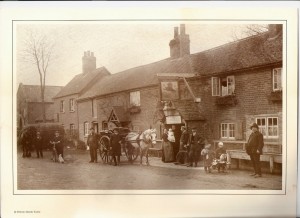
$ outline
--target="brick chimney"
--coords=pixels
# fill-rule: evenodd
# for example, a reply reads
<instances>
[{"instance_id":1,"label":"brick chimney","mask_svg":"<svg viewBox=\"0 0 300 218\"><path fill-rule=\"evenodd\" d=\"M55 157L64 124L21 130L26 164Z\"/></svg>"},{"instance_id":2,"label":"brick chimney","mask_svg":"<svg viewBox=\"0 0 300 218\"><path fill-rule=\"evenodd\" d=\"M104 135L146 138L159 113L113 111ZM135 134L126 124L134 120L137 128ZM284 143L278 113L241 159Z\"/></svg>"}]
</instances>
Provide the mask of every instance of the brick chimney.
<instances>
[{"instance_id":1,"label":"brick chimney","mask_svg":"<svg viewBox=\"0 0 300 218\"><path fill-rule=\"evenodd\" d=\"M190 45L189 34L188 36L185 32L185 24L180 24L180 35L178 35L178 27L174 27L174 39L171 40L169 44L170 48L170 54L171 58L177 58L185 56L190 54Z\"/></svg>"},{"instance_id":2,"label":"brick chimney","mask_svg":"<svg viewBox=\"0 0 300 218\"><path fill-rule=\"evenodd\" d=\"M94 53L89 51L85 51L87 52L84 52L84 56L82 58L82 73L84 74L94 71L96 68L96 57L94 57Z\"/></svg>"}]
</instances>

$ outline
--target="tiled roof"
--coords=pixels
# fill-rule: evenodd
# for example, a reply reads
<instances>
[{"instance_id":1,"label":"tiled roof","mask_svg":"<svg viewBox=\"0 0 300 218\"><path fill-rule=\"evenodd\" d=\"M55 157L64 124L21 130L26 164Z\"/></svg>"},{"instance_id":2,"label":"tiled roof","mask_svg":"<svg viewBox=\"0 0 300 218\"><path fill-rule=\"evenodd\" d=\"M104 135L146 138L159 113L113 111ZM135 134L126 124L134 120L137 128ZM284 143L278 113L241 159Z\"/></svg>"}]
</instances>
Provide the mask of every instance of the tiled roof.
<instances>
[{"instance_id":1,"label":"tiled roof","mask_svg":"<svg viewBox=\"0 0 300 218\"><path fill-rule=\"evenodd\" d=\"M88 98L129 90L136 89L152 85L158 85L159 80L158 79L157 74L169 73L174 73L178 74L183 73L195 73L201 75L209 75L244 69L248 68L277 63L282 61L282 34L274 38L269 38L267 33L250 37L233 42L211 49L178 59L168 59L133 68L114 74L106 76L99 80L84 93L81 95L80 99Z\"/></svg>"},{"instance_id":2,"label":"tiled roof","mask_svg":"<svg viewBox=\"0 0 300 218\"><path fill-rule=\"evenodd\" d=\"M98 81L79 98L81 99L86 98L118 92L127 90L136 89L144 87L153 85L157 85L159 81L157 75L159 73L191 73L190 60L188 56L187 57L175 59L167 59L149 64L130 69L114 74L104 77Z\"/></svg>"},{"instance_id":3,"label":"tiled roof","mask_svg":"<svg viewBox=\"0 0 300 218\"><path fill-rule=\"evenodd\" d=\"M26 85L20 84L19 88L27 102L41 102L41 93L40 86L38 85ZM53 102L52 98L64 87L58 86L45 86L44 101L47 102Z\"/></svg>"},{"instance_id":4,"label":"tiled roof","mask_svg":"<svg viewBox=\"0 0 300 218\"><path fill-rule=\"evenodd\" d=\"M281 34L275 38L269 38L267 33L250 37L237 41L230 43L208 50L192 55L193 66L195 73L202 75L206 75L238 70L253 67L265 65L274 63L282 61L282 36Z\"/></svg>"},{"instance_id":5,"label":"tiled roof","mask_svg":"<svg viewBox=\"0 0 300 218\"><path fill-rule=\"evenodd\" d=\"M105 76L110 74L110 72L104 67L102 67L95 70L95 71L84 74L83 73L76 75L60 92L54 97L57 98L62 97L64 96L76 94L80 94L84 89L89 88L87 87L91 85L101 76Z\"/></svg>"}]
</instances>

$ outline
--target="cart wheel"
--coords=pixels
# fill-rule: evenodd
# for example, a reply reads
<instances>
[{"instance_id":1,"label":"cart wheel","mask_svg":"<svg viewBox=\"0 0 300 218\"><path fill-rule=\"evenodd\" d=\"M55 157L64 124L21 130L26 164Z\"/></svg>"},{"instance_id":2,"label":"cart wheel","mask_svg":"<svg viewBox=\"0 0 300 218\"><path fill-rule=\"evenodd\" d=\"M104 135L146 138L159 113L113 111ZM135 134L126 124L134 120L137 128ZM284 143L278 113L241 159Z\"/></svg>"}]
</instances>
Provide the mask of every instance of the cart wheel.
<instances>
[{"instance_id":1,"label":"cart wheel","mask_svg":"<svg viewBox=\"0 0 300 218\"><path fill-rule=\"evenodd\" d=\"M111 157L109 148L110 142L110 138L107 136L102 136L99 141L99 153L101 158L104 163L111 163L112 161L112 155Z\"/></svg>"},{"instance_id":2,"label":"cart wheel","mask_svg":"<svg viewBox=\"0 0 300 218\"><path fill-rule=\"evenodd\" d=\"M140 149L136 148L129 143L127 142L126 141L124 149L125 151L126 156L129 162L131 162L131 163L136 160L139 154L139 150Z\"/></svg>"}]
</instances>

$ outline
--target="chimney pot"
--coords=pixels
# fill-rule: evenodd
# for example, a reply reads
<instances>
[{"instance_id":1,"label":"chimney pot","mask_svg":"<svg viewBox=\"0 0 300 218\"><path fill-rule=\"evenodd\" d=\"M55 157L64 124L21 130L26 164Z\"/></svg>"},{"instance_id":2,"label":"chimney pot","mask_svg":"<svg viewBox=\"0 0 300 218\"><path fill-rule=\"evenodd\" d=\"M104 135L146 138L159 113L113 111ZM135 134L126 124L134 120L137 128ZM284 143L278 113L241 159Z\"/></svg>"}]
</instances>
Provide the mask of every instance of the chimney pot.
<instances>
[{"instance_id":1,"label":"chimney pot","mask_svg":"<svg viewBox=\"0 0 300 218\"><path fill-rule=\"evenodd\" d=\"M180 24L180 35L185 35L185 24Z\"/></svg>"},{"instance_id":2,"label":"chimney pot","mask_svg":"<svg viewBox=\"0 0 300 218\"><path fill-rule=\"evenodd\" d=\"M177 38L178 36L178 27L174 27L174 38Z\"/></svg>"}]
</instances>

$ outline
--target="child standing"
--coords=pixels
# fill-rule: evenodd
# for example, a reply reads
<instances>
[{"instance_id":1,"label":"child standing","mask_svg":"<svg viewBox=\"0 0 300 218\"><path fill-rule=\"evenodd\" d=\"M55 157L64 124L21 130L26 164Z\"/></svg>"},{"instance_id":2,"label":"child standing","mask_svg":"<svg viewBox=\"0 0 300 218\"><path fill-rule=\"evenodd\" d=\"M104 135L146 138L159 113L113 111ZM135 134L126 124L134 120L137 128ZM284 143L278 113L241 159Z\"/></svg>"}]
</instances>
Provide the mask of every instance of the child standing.
<instances>
[{"instance_id":1,"label":"child standing","mask_svg":"<svg viewBox=\"0 0 300 218\"><path fill-rule=\"evenodd\" d=\"M213 152L210 150L211 144L208 144L202 149L201 154L203 156L204 164L204 168L206 173L211 173L211 169L213 158Z\"/></svg>"},{"instance_id":2,"label":"child standing","mask_svg":"<svg viewBox=\"0 0 300 218\"><path fill-rule=\"evenodd\" d=\"M218 148L216 150L216 157L219 161L218 162L217 169L218 167L218 172L225 172L226 161L227 157L226 149L224 147L223 142L219 142L218 144Z\"/></svg>"}]
</instances>

